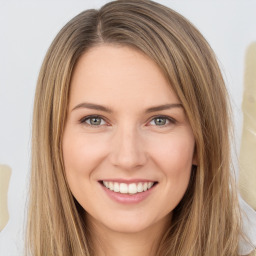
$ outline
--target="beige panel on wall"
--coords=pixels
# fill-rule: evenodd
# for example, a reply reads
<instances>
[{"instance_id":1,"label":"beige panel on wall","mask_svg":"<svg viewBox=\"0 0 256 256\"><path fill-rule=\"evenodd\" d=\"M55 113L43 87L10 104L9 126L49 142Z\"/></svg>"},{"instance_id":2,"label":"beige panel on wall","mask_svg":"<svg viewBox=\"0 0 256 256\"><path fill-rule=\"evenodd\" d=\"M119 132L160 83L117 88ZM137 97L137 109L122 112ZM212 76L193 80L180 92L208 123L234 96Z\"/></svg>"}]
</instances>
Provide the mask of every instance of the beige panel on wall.
<instances>
[{"instance_id":1,"label":"beige panel on wall","mask_svg":"<svg viewBox=\"0 0 256 256\"><path fill-rule=\"evenodd\" d=\"M242 105L244 119L242 137L240 153L240 167L239 185L242 197L244 198L244 200L256 210L256 42L250 45L247 50L246 55L245 71L244 82L244 86L243 107Z\"/></svg>"},{"instance_id":2,"label":"beige panel on wall","mask_svg":"<svg viewBox=\"0 0 256 256\"><path fill-rule=\"evenodd\" d=\"M0 164L0 231L3 229L8 221L9 217L7 203L8 187L11 173L11 169L9 166Z\"/></svg>"}]
</instances>

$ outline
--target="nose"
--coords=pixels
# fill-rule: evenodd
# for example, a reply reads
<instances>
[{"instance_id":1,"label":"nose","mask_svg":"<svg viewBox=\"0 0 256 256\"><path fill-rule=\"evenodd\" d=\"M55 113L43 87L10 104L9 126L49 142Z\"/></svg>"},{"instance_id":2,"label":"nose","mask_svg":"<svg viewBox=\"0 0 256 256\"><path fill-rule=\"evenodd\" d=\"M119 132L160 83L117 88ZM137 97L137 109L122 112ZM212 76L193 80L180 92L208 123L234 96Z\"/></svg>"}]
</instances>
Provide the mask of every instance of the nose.
<instances>
[{"instance_id":1,"label":"nose","mask_svg":"<svg viewBox=\"0 0 256 256\"><path fill-rule=\"evenodd\" d=\"M111 146L111 152L110 156L111 162L114 166L127 170L132 170L137 169L141 167L146 164L147 158L147 154L145 150L145 144L143 141L142 135L140 133L136 128L132 127L124 127L126 128L121 128L116 131L112 139Z\"/></svg>"}]
</instances>

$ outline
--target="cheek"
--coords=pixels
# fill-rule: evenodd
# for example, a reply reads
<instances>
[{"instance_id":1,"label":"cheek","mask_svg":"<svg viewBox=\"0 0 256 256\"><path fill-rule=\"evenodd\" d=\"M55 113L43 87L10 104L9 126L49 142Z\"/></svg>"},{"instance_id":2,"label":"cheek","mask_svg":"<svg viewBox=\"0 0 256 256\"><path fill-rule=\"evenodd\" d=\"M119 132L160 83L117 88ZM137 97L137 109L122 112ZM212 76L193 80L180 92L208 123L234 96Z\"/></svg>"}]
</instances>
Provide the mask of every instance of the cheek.
<instances>
[{"instance_id":1,"label":"cheek","mask_svg":"<svg viewBox=\"0 0 256 256\"><path fill-rule=\"evenodd\" d=\"M186 171L191 169L193 161L194 149L194 140L193 136L189 136L189 134L181 135L177 134L173 134L168 137L164 137L160 139L158 137L158 141L152 141L148 147L151 153L151 156L155 163L167 174L179 175Z\"/></svg>"},{"instance_id":2,"label":"cheek","mask_svg":"<svg viewBox=\"0 0 256 256\"><path fill-rule=\"evenodd\" d=\"M102 143L102 138L95 136L86 136L83 134L72 134L66 131L63 138L63 153L64 163L67 175L71 172L81 175L88 175L97 163L101 161L104 156L106 151L106 146L105 148L106 143Z\"/></svg>"},{"instance_id":3,"label":"cheek","mask_svg":"<svg viewBox=\"0 0 256 256\"><path fill-rule=\"evenodd\" d=\"M89 136L84 134L80 132L76 133L67 129L66 129L64 133L63 140L63 156L66 176L69 187L73 195L80 204L85 208L86 205L91 203L90 202L91 195L96 194L95 187L91 186L92 182L95 182L94 171L104 157L106 150L104 146L108 143L102 143L102 137L101 140L95 136ZM89 197L85 197L86 194Z\"/></svg>"},{"instance_id":4,"label":"cheek","mask_svg":"<svg viewBox=\"0 0 256 256\"><path fill-rule=\"evenodd\" d=\"M194 148L194 141L193 137L187 136L178 136L178 135L171 138L160 141L155 147L151 147L151 155L154 162L162 172L165 178L163 181L165 186L164 194L166 199L167 198L173 202L169 205L173 209L177 205L182 198L187 188L190 178L193 160Z\"/></svg>"}]
</instances>

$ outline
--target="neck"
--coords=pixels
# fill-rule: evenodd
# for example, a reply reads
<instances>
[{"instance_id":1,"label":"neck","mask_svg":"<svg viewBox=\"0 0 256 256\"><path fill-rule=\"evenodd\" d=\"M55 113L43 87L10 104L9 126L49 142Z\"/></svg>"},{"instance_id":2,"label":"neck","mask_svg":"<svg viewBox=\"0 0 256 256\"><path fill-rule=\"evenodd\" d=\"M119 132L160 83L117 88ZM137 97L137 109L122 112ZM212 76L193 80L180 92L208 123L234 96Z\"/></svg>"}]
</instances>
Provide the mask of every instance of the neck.
<instances>
[{"instance_id":1,"label":"neck","mask_svg":"<svg viewBox=\"0 0 256 256\"><path fill-rule=\"evenodd\" d=\"M161 239L163 236L167 226L169 226L167 218L159 222L150 227L138 232L133 233L131 232L127 233L123 232L123 233L112 230L107 227L97 223L92 220L90 224L90 228L94 253L95 256L156 256L157 252Z\"/></svg>"}]
</instances>

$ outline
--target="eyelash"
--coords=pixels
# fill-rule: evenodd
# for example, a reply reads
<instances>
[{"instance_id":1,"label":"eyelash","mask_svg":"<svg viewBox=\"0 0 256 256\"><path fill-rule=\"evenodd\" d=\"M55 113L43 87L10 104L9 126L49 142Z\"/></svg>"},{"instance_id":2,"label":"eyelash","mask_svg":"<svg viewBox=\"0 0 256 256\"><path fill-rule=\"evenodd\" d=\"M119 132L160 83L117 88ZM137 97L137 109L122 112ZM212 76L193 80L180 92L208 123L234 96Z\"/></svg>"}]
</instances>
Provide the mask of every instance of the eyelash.
<instances>
[{"instance_id":1,"label":"eyelash","mask_svg":"<svg viewBox=\"0 0 256 256\"><path fill-rule=\"evenodd\" d=\"M86 116L81 119L80 118L80 123L93 128L98 128L103 126L101 125L103 124L96 125L90 124L85 121L87 121L94 118L95 119L100 118L102 123L102 119L105 123L105 124L102 125L106 125L108 126L108 122L105 119L105 118L99 115L89 115L91 116ZM157 115L157 116L152 117L148 123L147 121L147 124L152 122L153 121L157 119L162 119L166 120L164 124L162 125L154 125L152 126L157 126L161 128L165 127L171 124L175 124L176 122L176 120L168 116L161 115Z\"/></svg>"},{"instance_id":2,"label":"eyelash","mask_svg":"<svg viewBox=\"0 0 256 256\"><path fill-rule=\"evenodd\" d=\"M106 124L107 122L102 116L96 115L89 115L91 116L82 117L84 118L80 119L80 123L82 124L86 124L84 125L89 126L95 128L102 126L103 125L95 125L86 123L86 121L94 118L95 119L99 118L100 119L104 121Z\"/></svg>"},{"instance_id":3,"label":"eyelash","mask_svg":"<svg viewBox=\"0 0 256 256\"><path fill-rule=\"evenodd\" d=\"M166 123L162 125L158 125L154 124L156 125L154 126L165 127L171 124L175 124L176 122L176 120L168 116L160 115L156 116L155 116L152 118L151 119L149 123L150 123L154 120L159 119L165 119L167 123L166 125Z\"/></svg>"}]
</instances>

